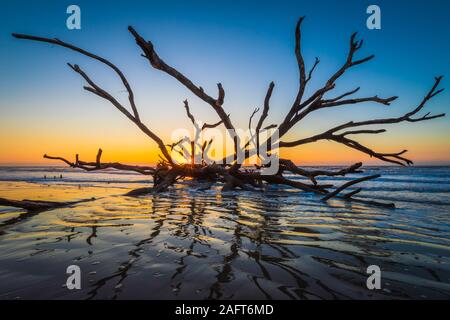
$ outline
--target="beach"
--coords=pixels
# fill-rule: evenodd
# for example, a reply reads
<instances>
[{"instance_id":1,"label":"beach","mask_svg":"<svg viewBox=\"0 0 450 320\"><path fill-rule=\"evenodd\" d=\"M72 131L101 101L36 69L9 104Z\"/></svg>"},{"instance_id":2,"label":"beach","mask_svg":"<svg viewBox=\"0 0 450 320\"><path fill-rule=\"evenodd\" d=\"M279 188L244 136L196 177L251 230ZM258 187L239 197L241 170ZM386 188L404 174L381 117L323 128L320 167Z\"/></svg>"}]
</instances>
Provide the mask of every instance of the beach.
<instances>
[{"instance_id":1,"label":"beach","mask_svg":"<svg viewBox=\"0 0 450 320\"><path fill-rule=\"evenodd\" d=\"M365 167L365 174L381 174L382 178L362 183L361 199L396 203L397 209L382 208L335 199L324 203L319 196L285 187L271 186L264 192L240 191L220 192L220 184L208 189L206 183L183 181L161 194L136 197L123 196L130 190L151 185L151 178L137 174L111 171L89 172L62 167L0 167L0 197L19 200L26 199L60 201L90 200L67 207L40 212L31 212L9 207L0 207L0 299L375 299L450 299L450 167ZM66 268L70 265L80 266L82 274L81 290L66 289ZM381 290L369 290L366 286L368 265L378 265L381 270ZM360 175L353 174L348 176L322 178L320 182L338 185Z\"/></svg>"}]
</instances>

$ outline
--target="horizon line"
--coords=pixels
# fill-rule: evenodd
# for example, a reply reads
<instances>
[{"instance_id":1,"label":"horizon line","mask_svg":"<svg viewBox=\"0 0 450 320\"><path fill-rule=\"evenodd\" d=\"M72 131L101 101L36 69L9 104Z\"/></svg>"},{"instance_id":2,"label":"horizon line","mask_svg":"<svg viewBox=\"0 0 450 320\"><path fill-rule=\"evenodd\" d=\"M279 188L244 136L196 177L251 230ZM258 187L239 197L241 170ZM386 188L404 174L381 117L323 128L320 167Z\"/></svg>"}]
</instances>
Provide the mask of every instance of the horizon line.
<instances>
[{"instance_id":1,"label":"horizon line","mask_svg":"<svg viewBox=\"0 0 450 320\"><path fill-rule=\"evenodd\" d=\"M362 162L362 167L422 167L426 166L429 167L450 166L450 161L447 160L444 161L418 162L412 165L408 166L404 166L392 164L384 163L366 163ZM54 163L0 163L0 168L15 167L62 167L71 168L70 166L62 164ZM298 166L310 167L314 167L341 166L347 166L358 162L354 161L349 162L329 163L302 163L304 164L294 163ZM140 165L155 166L158 164L139 162L130 162L129 165ZM252 167L252 165L245 165L245 167Z\"/></svg>"}]
</instances>

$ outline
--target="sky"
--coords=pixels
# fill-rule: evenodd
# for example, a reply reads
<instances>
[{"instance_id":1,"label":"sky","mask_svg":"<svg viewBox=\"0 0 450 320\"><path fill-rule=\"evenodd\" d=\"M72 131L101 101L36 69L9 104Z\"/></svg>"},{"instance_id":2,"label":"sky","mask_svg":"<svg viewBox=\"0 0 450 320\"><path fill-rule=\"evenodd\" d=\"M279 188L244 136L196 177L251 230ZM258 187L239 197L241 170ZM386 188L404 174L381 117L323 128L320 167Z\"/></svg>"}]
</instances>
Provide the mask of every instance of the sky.
<instances>
[{"instance_id":1,"label":"sky","mask_svg":"<svg viewBox=\"0 0 450 320\"><path fill-rule=\"evenodd\" d=\"M169 1L18 1L3 2L0 18L0 164L43 164L49 161L42 158L44 153L72 158L78 152L82 159L92 160L100 146L103 150L103 160L133 163L154 163L158 158L157 146L109 103L83 90L84 80L66 66L67 62L79 64L93 79L121 101L127 103L127 95L116 75L101 63L60 47L11 38L12 32L59 38L107 58L121 68L134 90L137 105L144 123L168 142L174 129L190 126L181 102L187 98L196 117L207 122L217 122L217 116L211 107L196 97L173 78L151 67L127 30L127 26L131 25L154 44L159 55L214 97L217 93L216 84L221 81L226 93L224 108L237 127L248 128L248 119L255 107L261 107L269 82L275 82L267 124L280 123L292 104L298 89L298 68L294 53L294 28L298 17L306 15L302 30L302 47L307 68L311 67L316 55L321 61L306 93L310 93L321 86L345 61L351 33L355 31L365 40L358 57L375 54L374 60L348 71L336 84L335 95L360 86L359 96L400 96L391 106L367 104L324 110L313 114L297 124L284 140L290 141L309 136L350 120L360 120L401 115L414 108L433 84L435 75L445 75L441 86L448 87L450 75L450 34L450 1L350 1L207 1L199 0ZM389 131L380 135L361 136L358 140L379 151L391 152L409 149L409 158L420 164L450 164L450 116L432 121L381 126ZM362 161L368 164L380 163L365 155L332 142L319 142L281 151L283 155L300 164L345 164ZM381 9L381 30L369 30L366 26L366 7L376 3ZM425 111L435 113L448 112L450 105L450 93L446 91L427 104ZM67 8L72 3L81 8L81 30L70 30L66 28Z\"/></svg>"}]
</instances>

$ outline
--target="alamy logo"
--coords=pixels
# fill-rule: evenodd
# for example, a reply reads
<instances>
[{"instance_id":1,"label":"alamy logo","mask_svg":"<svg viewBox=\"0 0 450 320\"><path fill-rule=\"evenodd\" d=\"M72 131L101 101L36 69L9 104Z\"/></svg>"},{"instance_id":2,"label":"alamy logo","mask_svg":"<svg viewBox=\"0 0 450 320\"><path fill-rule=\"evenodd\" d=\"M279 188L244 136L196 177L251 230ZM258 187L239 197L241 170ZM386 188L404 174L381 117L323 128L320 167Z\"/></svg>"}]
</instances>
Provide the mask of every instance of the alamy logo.
<instances>
[{"instance_id":1,"label":"alamy logo","mask_svg":"<svg viewBox=\"0 0 450 320\"><path fill-rule=\"evenodd\" d=\"M171 157L174 162L178 164L189 163L193 165L231 164L236 163L242 165L246 165L259 164L261 175L271 175L276 174L279 170L279 133L278 129L272 128L265 128L257 131L253 128L247 129L240 129L226 130L225 134L219 129L209 127L209 130L203 130L209 126L198 122L193 122L193 130L182 128L178 128L172 132L171 139L173 143L169 145L171 152Z\"/></svg>"},{"instance_id":2,"label":"alamy logo","mask_svg":"<svg viewBox=\"0 0 450 320\"><path fill-rule=\"evenodd\" d=\"M75 5L71 5L67 7L66 13L71 15L67 18L66 23L66 25L69 30L75 30L73 29L80 30L81 28L81 10L79 6Z\"/></svg>"},{"instance_id":3,"label":"alamy logo","mask_svg":"<svg viewBox=\"0 0 450 320\"><path fill-rule=\"evenodd\" d=\"M79 266L75 265L71 265L67 267L66 272L66 273L71 275L67 278L66 284L66 287L70 290L77 289L81 289L81 270Z\"/></svg>"},{"instance_id":4,"label":"alamy logo","mask_svg":"<svg viewBox=\"0 0 450 320\"><path fill-rule=\"evenodd\" d=\"M379 266L375 265L370 265L367 269L367 274L370 274L366 282L367 287L369 290L380 289L381 289L381 271Z\"/></svg>"},{"instance_id":5,"label":"alamy logo","mask_svg":"<svg viewBox=\"0 0 450 320\"><path fill-rule=\"evenodd\" d=\"M371 15L367 18L366 24L368 29L371 30L377 29L377 30L381 29L381 10L379 6L375 5L371 5L367 7L366 13Z\"/></svg>"}]
</instances>

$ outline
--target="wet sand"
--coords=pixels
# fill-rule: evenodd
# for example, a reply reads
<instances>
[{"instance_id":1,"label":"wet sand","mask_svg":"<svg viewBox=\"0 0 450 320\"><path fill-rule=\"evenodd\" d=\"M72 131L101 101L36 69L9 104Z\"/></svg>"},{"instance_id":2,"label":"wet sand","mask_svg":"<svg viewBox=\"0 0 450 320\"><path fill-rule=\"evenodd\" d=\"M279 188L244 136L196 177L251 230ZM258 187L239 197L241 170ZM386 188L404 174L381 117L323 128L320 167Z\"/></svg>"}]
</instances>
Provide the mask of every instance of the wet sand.
<instances>
[{"instance_id":1,"label":"wet sand","mask_svg":"<svg viewBox=\"0 0 450 320\"><path fill-rule=\"evenodd\" d=\"M0 182L0 196L14 199L75 200L94 197L98 200L33 214L13 208L0 207L0 299L277 299L347 299L396 298L405 299L450 298L450 220L448 206L435 204L426 210L407 204L393 210L346 203L338 200L324 204L314 195L276 188L263 193L239 192L220 193L218 189L199 191L202 186L180 184L167 193L137 198L122 196L126 191L146 185L139 183L115 183L75 184L12 182ZM67 265L79 265L82 271L82 290L68 290L65 286ZM382 289L373 291L366 288L366 267L375 264L382 269Z\"/></svg>"}]
</instances>

